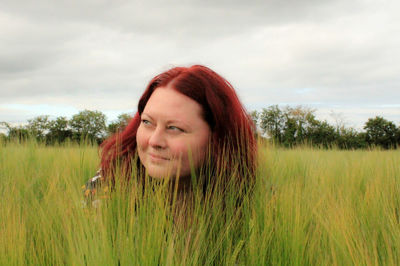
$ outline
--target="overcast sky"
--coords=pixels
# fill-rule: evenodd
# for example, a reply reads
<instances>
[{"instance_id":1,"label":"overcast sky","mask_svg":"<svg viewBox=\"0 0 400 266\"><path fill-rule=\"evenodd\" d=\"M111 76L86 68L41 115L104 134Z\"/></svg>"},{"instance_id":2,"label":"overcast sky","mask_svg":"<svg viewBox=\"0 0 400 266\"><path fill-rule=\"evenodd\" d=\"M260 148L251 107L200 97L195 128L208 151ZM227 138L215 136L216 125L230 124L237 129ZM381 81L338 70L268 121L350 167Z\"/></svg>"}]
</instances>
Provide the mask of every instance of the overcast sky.
<instances>
[{"instance_id":1,"label":"overcast sky","mask_svg":"<svg viewBox=\"0 0 400 266\"><path fill-rule=\"evenodd\" d=\"M136 109L138 99L150 79L157 74L173 66L197 64L203 64L213 69L231 82L248 110L259 110L274 104L295 106L302 105L317 109L317 117L333 123L335 117L344 120L347 125L360 129L368 118L380 115L400 126L400 1L353 0L292 0L236 1L232 0L214 1L197 0L187 1L116 1L96 0L66 1L42 0L30 1L0 0L0 121L19 123L39 115L64 116L70 117L84 109L99 110L105 113L110 121L123 112L133 113Z\"/></svg>"}]
</instances>

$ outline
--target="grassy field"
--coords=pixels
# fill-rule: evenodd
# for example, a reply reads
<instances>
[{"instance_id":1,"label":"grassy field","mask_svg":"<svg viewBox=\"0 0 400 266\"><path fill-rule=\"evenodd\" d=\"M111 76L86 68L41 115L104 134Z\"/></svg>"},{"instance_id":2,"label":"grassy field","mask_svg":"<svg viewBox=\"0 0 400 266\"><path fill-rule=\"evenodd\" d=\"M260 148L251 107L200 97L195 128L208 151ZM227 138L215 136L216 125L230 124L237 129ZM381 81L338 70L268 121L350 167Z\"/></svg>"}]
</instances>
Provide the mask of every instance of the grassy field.
<instances>
[{"instance_id":1,"label":"grassy field","mask_svg":"<svg viewBox=\"0 0 400 266\"><path fill-rule=\"evenodd\" d=\"M59 147L46 147L32 143L0 145L0 265L119 265L236 265L263 265L267 264L290 265L400 265L400 151L345 151L302 148L287 150L271 147L260 148L260 163L256 189L252 201L244 204L240 222L236 222L234 214L221 215L221 209L198 206L190 223L184 229L176 227L161 189L155 189L137 205L133 193L116 193L109 199L103 199L99 208L84 208L81 186L97 171L99 161L97 147L68 145Z\"/></svg>"}]
</instances>

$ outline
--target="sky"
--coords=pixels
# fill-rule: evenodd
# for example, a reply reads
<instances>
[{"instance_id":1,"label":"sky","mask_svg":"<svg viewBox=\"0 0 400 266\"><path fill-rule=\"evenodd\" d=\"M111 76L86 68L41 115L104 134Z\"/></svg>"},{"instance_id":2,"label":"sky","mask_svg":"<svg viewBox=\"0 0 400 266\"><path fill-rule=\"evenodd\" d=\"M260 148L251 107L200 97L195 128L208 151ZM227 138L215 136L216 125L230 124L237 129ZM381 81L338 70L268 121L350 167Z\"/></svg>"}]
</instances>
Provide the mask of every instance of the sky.
<instances>
[{"instance_id":1,"label":"sky","mask_svg":"<svg viewBox=\"0 0 400 266\"><path fill-rule=\"evenodd\" d=\"M140 96L152 77L174 66L206 65L227 79L234 87L247 110L260 110L274 104L294 107L300 105L315 109L317 118L334 124L339 121L347 126L361 130L367 119L380 115L400 126L400 15L400 1L390 0L271 0L257 1L229 0L147 1L95 0L68 1L41 0L31 1L0 0L0 120L16 124L22 123L39 115L64 116L69 117L85 109L101 111L106 114L109 122L122 113L134 114Z\"/></svg>"}]
</instances>

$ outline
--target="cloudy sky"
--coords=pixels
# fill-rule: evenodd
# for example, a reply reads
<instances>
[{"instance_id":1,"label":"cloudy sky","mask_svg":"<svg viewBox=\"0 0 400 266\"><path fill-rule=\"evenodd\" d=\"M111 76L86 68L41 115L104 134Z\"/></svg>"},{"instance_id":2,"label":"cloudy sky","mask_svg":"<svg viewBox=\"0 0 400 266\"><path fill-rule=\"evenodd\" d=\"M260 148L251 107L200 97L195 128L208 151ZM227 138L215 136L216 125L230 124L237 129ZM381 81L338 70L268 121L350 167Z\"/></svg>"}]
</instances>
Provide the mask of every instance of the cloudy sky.
<instances>
[{"instance_id":1,"label":"cloudy sky","mask_svg":"<svg viewBox=\"0 0 400 266\"><path fill-rule=\"evenodd\" d=\"M400 126L400 15L400 2L395 0L271 0L257 1L229 0L155 1L85 0L81 1L51 0L1 0L0 9L0 121L20 123L39 115L64 116L70 117L83 109L99 110L105 113L110 121L123 112L134 113L139 97L150 79L160 72L177 65L203 64L212 68L232 83L248 110L257 110L274 104L295 106L302 105L317 109L317 117L332 122L338 117L347 124L360 129L368 118L380 115Z\"/></svg>"}]
</instances>

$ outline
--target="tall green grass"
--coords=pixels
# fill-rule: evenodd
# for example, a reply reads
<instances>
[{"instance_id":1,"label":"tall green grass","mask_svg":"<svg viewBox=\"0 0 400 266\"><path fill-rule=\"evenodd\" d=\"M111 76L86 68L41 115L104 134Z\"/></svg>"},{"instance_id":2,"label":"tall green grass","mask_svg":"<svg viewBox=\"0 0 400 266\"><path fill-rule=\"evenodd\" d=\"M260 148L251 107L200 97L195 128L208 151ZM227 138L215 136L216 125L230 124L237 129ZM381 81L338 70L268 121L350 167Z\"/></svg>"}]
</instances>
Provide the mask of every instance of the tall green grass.
<instances>
[{"instance_id":1,"label":"tall green grass","mask_svg":"<svg viewBox=\"0 0 400 266\"><path fill-rule=\"evenodd\" d=\"M165 190L156 185L151 189L145 190L145 197L138 197L138 190L123 191L117 188L110 199L102 199L100 207L94 208L84 207L81 187L97 170L99 161L97 147L71 144L55 147L46 147L34 142L28 142L23 144L0 144L0 265L119 265L210 265L214 264L233 265L260 265L271 264L294 265L349 265L374 265L378 264L395 265L400 263L400 153L396 151L347 151L300 148L288 150L265 146L260 148L259 164L256 187L251 201L245 200L240 216L219 204L195 204L193 213L186 218L186 224L181 226L177 223L166 199ZM221 198L217 196L213 199L218 202Z\"/></svg>"}]
</instances>

